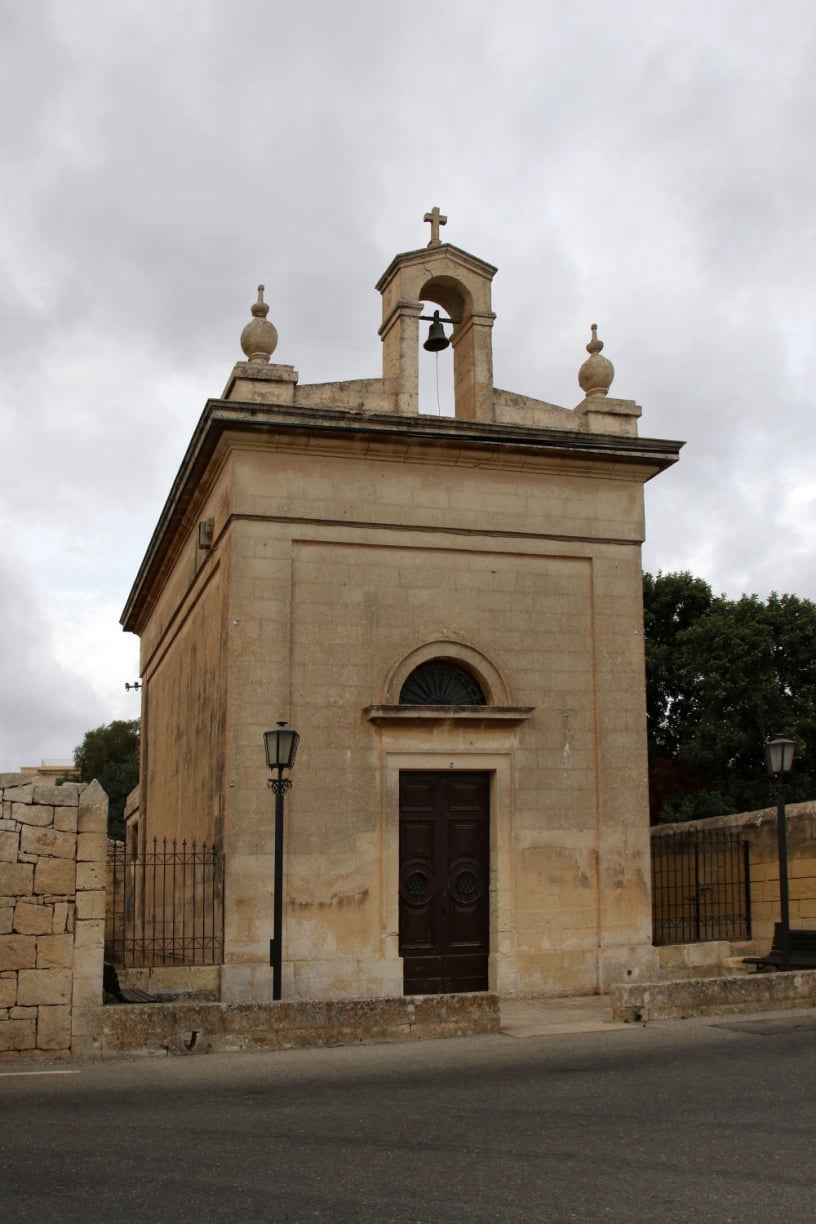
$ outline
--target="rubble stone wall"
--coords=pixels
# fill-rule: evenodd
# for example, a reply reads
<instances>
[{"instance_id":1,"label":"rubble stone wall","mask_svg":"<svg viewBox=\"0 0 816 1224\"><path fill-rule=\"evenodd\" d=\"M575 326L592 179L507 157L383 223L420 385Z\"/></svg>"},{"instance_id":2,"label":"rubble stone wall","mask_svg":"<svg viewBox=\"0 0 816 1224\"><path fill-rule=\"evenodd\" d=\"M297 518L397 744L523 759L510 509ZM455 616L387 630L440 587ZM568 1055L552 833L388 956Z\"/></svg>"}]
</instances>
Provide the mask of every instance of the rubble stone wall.
<instances>
[{"instance_id":1,"label":"rubble stone wall","mask_svg":"<svg viewBox=\"0 0 816 1224\"><path fill-rule=\"evenodd\" d=\"M644 1023L648 1021L709 1015L722 1015L799 1007L813 1008L816 1003L816 971L807 970L798 972L760 974L702 979L677 980L660 983L616 983L610 989L613 1020L626 1023Z\"/></svg>"},{"instance_id":2,"label":"rubble stone wall","mask_svg":"<svg viewBox=\"0 0 816 1224\"><path fill-rule=\"evenodd\" d=\"M499 998L496 994L476 993L459 995L405 996L383 999L318 1001L287 1001L244 1005L198 1002L111 1005L100 1010L98 1050L103 1056L138 1053L160 1055L272 1050L317 1046L445 1038L498 1032L500 1024Z\"/></svg>"},{"instance_id":3,"label":"rubble stone wall","mask_svg":"<svg viewBox=\"0 0 816 1224\"><path fill-rule=\"evenodd\" d=\"M98 1010L101 1006L105 915L105 864L108 799L98 783L39 784L27 774L0 774L0 1060L21 1054L51 1057L94 1052Z\"/></svg>"}]
</instances>

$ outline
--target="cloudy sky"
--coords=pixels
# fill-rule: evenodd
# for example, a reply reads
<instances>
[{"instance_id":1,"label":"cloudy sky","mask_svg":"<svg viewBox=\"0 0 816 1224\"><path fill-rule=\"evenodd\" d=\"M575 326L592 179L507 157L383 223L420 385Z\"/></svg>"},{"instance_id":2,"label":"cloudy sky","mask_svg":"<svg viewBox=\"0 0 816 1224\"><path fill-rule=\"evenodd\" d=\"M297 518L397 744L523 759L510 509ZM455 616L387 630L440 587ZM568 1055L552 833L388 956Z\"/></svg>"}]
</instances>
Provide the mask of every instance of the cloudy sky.
<instances>
[{"instance_id":1,"label":"cloudy sky","mask_svg":"<svg viewBox=\"0 0 816 1224\"><path fill-rule=\"evenodd\" d=\"M647 569L689 569L726 593L788 591L815 599L813 333L816 322L816 9L811 0L599 0L449 0L436 6L387 0L0 0L0 464L0 771L70 754L88 727L138 714L138 697L123 687L138 677L138 644L117 622L162 504L204 401L223 390L258 281L264 281L280 341L275 360L296 366L302 383L379 375L379 276L395 254L428 242L422 214L437 203L450 219L442 237L496 264L494 352L496 385L572 407L590 322L596 322L617 373L612 393L643 404L642 435L688 440L679 465L647 487Z\"/></svg>"}]
</instances>

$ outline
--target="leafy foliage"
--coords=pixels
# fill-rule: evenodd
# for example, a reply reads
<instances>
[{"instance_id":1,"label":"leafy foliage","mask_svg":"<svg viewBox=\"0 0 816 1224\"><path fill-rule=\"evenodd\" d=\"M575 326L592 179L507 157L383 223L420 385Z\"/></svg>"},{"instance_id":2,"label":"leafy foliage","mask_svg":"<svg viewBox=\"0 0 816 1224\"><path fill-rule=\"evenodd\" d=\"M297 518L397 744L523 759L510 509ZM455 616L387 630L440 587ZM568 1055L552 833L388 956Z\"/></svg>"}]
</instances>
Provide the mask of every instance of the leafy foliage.
<instances>
[{"instance_id":1,"label":"leafy foliage","mask_svg":"<svg viewBox=\"0 0 816 1224\"><path fill-rule=\"evenodd\" d=\"M109 800L108 834L112 837L122 837L124 833L124 807L128 794L137 785L139 777L139 719L127 721L117 720L86 732L82 743L74 751L74 761L80 772L80 780L86 782L96 779L107 793Z\"/></svg>"},{"instance_id":2,"label":"leafy foliage","mask_svg":"<svg viewBox=\"0 0 816 1224\"><path fill-rule=\"evenodd\" d=\"M771 594L764 602L754 594L735 600L713 596L709 585L688 573L644 575L644 595L651 802L652 822L691 819L765 807L773 801L765 771L764 742L780 732L797 740L797 757L787 790L790 800L811 799L816 793L816 603L790 595Z\"/></svg>"}]
</instances>

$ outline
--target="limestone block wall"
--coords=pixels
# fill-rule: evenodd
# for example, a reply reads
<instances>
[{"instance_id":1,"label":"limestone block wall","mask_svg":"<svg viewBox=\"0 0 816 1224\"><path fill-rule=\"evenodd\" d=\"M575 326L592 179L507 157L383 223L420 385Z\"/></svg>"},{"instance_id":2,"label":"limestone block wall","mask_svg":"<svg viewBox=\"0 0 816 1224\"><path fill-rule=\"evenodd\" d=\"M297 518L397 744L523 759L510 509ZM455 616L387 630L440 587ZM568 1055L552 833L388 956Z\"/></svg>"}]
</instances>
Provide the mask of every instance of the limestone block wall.
<instances>
[{"instance_id":1,"label":"limestone block wall","mask_svg":"<svg viewBox=\"0 0 816 1224\"><path fill-rule=\"evenodd\" d=\"M105 860L108 799L98 783L53 785L39 784L26 774L0 774L0 1059L26 1054L52 1057L92 1051L94 1023L101 1003L105 915Z\"/></svg>"},{"instance_id":2,"label":"limestone block wall","mask_svg":"<svg viewBox=\"0 0 816 1224\"><path fill-rule=\"evenodd\" d=\"M773 937L774 924L780 918L780 900L776 813L774 807L757 811L680 824L657 826L651 830L653 840L670 836L677 830L710 829L736 830L748 844L749 854L752 946L717 944L725 953L713 959L721 964L728 955L767 951ZM790 915L792 928L816 928L816 801L788 805L786 811ZM678 968L676 948L701 949L703 945L670 945L660 950L661 963L676 974ZM696 950L693 960L698 970L706 957Z\"/></svg>"},{"instance_id":3,"label":"limestone block wall","mask_svg":"<svg viewBox=\"0 0 816 1224\"><path fill-rule=\"evenodd\" d=\"M731 818L741 821L740 828L749 843L751 884L752 930L753 937L771 941L774 923L779 920L780 901L776 815L775 808ZM790 918L792 928L816 928L816 801L789 805L786 811L787 829Z\"/></svg>"}]
</instances>

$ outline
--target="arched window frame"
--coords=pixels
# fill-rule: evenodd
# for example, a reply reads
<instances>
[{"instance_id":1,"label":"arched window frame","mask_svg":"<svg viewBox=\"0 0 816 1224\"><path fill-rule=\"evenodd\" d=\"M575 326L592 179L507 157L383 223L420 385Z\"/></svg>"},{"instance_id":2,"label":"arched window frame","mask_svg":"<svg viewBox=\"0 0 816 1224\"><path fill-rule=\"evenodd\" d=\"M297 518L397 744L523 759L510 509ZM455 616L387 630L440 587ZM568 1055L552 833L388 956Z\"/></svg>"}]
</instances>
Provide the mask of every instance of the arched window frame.
<instances>
[{"instance_id":1,"label":"arched window frame","mask_svg":"<svg viewBox=\"0 0 816 1224\"><path fill-rule=\"evenodd\" d=\"M436 657L420 663L409 674L402 685L399 697L399 705L439 705L484 706L488 704L486 696L476 676L462 662Z\"/></svg>"},{"instance_id":2,"label":"arched window frame","mask_svg":"<svg viewBox=\"0 0 816 1224\"><path fill-rule=\"evenodd\" d=\"M444 638L428 642L404 655L392 670L385 686L383 703L365 707L362 714L373 724L425 723L454 720L483 725L515 725L531 717L536 707L521 707L513 705L508 686L498 668L478 650L464 643ZM440 660L460 665L474 677L485 697L485 705L399 705L400 694L407 679L422 663Z\"/></svg>"}]
</instances>

